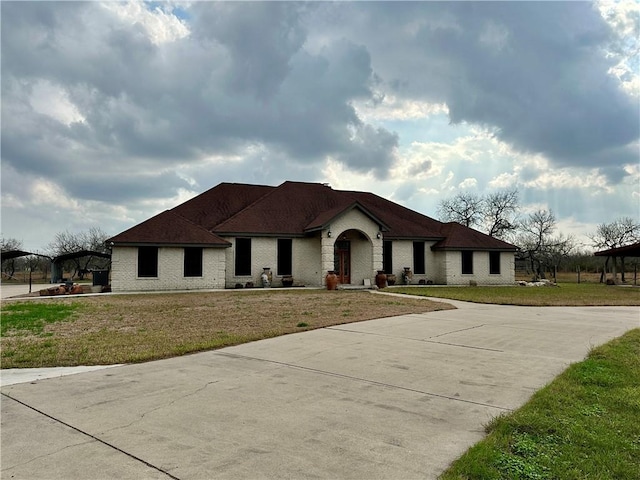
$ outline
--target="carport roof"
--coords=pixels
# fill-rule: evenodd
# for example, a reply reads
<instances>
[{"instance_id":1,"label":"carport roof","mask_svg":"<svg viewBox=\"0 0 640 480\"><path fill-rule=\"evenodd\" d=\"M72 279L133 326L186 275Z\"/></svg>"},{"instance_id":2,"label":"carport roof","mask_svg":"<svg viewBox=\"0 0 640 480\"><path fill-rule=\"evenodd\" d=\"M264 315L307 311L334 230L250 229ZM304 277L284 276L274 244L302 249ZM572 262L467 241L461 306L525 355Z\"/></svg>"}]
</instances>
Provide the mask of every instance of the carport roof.
<instances>
[{"instance_id":1,"label":"carport roof","mask_svg":"<svg viewBox=\"0 0 640 480\"><path fill-rule=\"evenodd\" d=\"M84 250L80 250L80 251L63 254L56 257L53 260L54 263L60 262L76 258L91 256L95 256L105 258L109 258L112 256L108 253L105 253L96 251Z\"/></svg>"},{"instance_id":2,"label":"carport roof","mask_svg":"<svg viewBox=\"0 0 640 480\"><path fill-rule=\"evenodd\" d=\"M2 261L8 260L25 256L35 255L41 257L50 258L49 256L20 250L10 250L1 252L1 257Z\"/></svg>"},{"instance_id":3,"label":"carport roof","mask_svg":"<svg viewBox=\"0 0 640 480\"><path fill-rule=\"evenodd\" d=\"M636 257L640 257L640 242L633 244L629 245L610 249L596 252L593 254L596 256L615 256Z\"/></svg>"}]
</instances>

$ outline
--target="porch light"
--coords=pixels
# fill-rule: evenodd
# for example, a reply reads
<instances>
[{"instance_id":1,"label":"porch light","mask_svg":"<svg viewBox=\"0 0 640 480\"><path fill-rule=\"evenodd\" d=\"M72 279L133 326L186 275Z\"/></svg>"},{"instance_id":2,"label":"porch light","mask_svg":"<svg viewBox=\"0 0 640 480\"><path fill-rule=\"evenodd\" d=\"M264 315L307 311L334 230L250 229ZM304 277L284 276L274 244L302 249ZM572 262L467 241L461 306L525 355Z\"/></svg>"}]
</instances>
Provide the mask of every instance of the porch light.
<instances>
[{"instance_id":1,"label":"porch light","mask_svg":"<svg viewBox=\"0 0 640 480\"><path fill-rule=\"evenodd\" d=\"M327 233L327 235L330 239L332 237L332 233L330 229Z\"/></svg>"},{"instance_id":2,"label":"porch light","mask_svg":"<svg viewBox=\"0 0 640 480\"><path fill-rule=\"evenodd\" d=\"M377 239L381 239L382 236L380 232L378 232L377 235Z\"/></svg>"}]
</instances>

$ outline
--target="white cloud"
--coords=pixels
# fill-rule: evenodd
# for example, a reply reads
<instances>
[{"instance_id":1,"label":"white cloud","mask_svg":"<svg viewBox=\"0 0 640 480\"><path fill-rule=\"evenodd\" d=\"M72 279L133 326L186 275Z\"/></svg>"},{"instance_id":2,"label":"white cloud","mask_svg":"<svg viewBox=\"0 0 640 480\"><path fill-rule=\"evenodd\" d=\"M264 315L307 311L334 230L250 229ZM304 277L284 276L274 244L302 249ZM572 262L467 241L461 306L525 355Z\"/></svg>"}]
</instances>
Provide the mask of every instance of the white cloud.
<instances>
[{"instance_id":1,"label":"white cloud","mask_svg":"<svg viewBox=\"0 0 640 480\"><path fill-rule=\"evenodd\" d=\"M610 57L616 59L617 63L609 69L609 73L618 79L626 93L636 97L640 96L640 73L637 68L640 54L640 3L633 1L618 1L607 0L594 3L601 15L611 27L616 39L607 46L607 52Z\"/></svg>"},{"instance_id":2,"label":"white cloud","mask_svg":"<svg viewBox=\"0 0 640 480\"><path fill-rule=\"evenodd\" d=\"M102 7L116 15L123 23L134 26L138 25L142 27L152 42L157 45L174 41L189 35L189 29L185 22L180 19L172 13L172 4L168 2L156 6L150 10L146 3L137 1L119 2L110 2L102 3Z\"/></svg>"},{"instance_id":3,"label":"white cloud","mask_svg":"<svg viewBox=\"0 0 640 480\"><path fill-rule=\"evenodd\" d=\"M58 85L56 85L45 79L40 79L33 84L31 88L31 95L29 100L32 107L36 112L46 115L68 126L75 122L83 122L85 119L78 109L76 105L72 103L66 90Z\"/></svg>"},{"instance_id":4,"label":"white cloud","mask_svg":"<svg viewBox=\"0 0 640 480\"><path fill-rule=\"evenodd\" d=\"M560 189L572 189L576 188L587 189L593 195L604 193L613 193L613 188L608 182L607 178L597 169L557 169L550 168L538 170L536 178L530 180L521 182L524 186L543 190Z\"/></svg>"},{"instance_id":5,"label":"white cloud","mask_svg":"<svg viewBox=\"0 0 640 480\"><path fill-rule=\"evenodd\" d=\"M396 120L407 120L428 118L435 115L448 115L448 109L445 103L432 103L416 99L404 99L392 94L388 94L378 93L378 101L357 101L353 102L354 107L359 116L366 122L376 122Z\"/></svg>"},{"instance_id":6,"label":"white cloud","mask_svg":"<svg viewBox=\"0 0 640 480\"><path fill-rule=\"evenodd\" d=\"M465 178L463 181L458 184L458 188L463 189L471 189L477 186L478 183L476 178Z\"/></svg>"},{"instance_id":7,"label":"white cloud","mask_svg":"<svg viewBox=\"0 0 640 480\"><path fill-rule=\"evenodd\" d=\"M513 172L503 172L498 175L489 181L488 184L489 187L495 189L502 189L513 188L517 183L518 179L518 175Z\"/></svg>"}]
</instances>

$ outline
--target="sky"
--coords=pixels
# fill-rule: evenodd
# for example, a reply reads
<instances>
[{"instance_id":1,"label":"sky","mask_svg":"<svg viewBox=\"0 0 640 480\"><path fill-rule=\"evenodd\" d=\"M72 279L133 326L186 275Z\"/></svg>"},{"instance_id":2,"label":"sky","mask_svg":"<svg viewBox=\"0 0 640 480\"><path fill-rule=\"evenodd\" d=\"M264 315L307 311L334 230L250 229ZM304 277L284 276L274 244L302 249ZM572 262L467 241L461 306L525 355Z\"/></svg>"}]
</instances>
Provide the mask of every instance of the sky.
<instances>
[{"instance_id":1,"label":"sky","mask_svg":"<svg viewBox=\"0 0 640 480\"><path fill-rule=\"evenodd\" d=\"M637 2L119 2L1 2L1 237L20 240L25 251L44 252L58 232L80 233L96 227L113 236L224 181L278 186L286 180L328 183L335 189L370 191L436 219L438 203L461 192L482 195L505 189L518 189L522 217L538 209L551 209L558 221L558 233L572 235L588 249L588 236L598 225L626 215L640 221L640 8Z\"/></svg>"}]
</instances>

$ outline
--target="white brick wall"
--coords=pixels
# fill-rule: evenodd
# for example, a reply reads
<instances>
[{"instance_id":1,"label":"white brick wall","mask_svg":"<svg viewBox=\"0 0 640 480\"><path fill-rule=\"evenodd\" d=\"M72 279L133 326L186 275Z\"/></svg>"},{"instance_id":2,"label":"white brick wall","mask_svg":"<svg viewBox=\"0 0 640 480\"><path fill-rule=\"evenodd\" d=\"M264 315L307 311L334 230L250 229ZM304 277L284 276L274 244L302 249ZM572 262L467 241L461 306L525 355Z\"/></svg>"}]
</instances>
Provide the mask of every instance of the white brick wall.
<instances>
[{"instance_id":1,"label":"white brick wall","mask_svg":"<svg viewBox=\"0 0 640 480\"><path fill-rule=\"evenodd\" d=\"M255 287L262 287L261 276L265 267L271 268L272 276L272 286L282 286L282 276L277 274L277 250L278 238L272 237L252 237L251 242L251 258L252 262L251 275L245 276L235 276L235 260L236 250L234 237L228 237L224 239L233 244L226 252L227 269L226 276L226 288L234 288L237 283L244 285L252 281ZM317 236L310 238L292 238L292 274L294 281L294 285L322 285L322 275L320 257L320 240Z\"/></svg>"},{"instance_id":2,"label":"white brick wall","mask_svg":"<svg viewBox=\"0 0 640 480\"><path fill-rule=\"evenodd\" d=\"M462 256L460 251L444 251L437 254L444 256L446 284L453 285L469 285L469 281L474 281L481 285L506 285L515 283L515 255L511 252L501 252L500 257L500 274L490 274L489 252L479 251L473 251L473 274L462 274Z\"/></svg>"},{"instance_id":3,"label":"white brick wall","mask_svg":"<svg viewBox=\"0 0 640 480\"><path fill-rule=\"evenodd\" d=\"M440 263L438 256L430 248L435 242L424 241L425 274L415 274L413 262L413 241L409 240L399 240L393 242L392 249L392 254L393 272L397 278L397 284L402 284L402 273L405 267L409 267L413 274L411 284L418 284L420 280L431 281L438 283Z\"/></svg>"},{"instance_id":4,"label":"white brick wall","mask_svg":"<svg viewBox=\"0 0 640 480\"><path fill-rule=\"evenodd\" d=\"M421 279L427 281L431 280L434 284L469 285L470 280L486 285L513 284L515 280L514 269L515 261L513 252L501 252L500 256L501 266L499 275L493 275L489 273L489 252L473 251L473 275L462 275L462 266L461 251L432 251L431 246L436 242L425 242L425 275L413 274L412 284L418 284ZM402 272L405 267L409 267L413 272L413 241L401 241L393 241L392 251L393 261L393 272L397 277L397 284L402 284Z\"/></svg>"},{"instance_id":5,"label":"white brick wall","mask_svg":"<svg viewBox=\"0 0 640 480\"><path fill-rule=\"evenodd\" d=\"M137 277L137 263L138 247L114 247L112 254L111 286L113 291L146 291L224 288L225 256L225 249L217 248L203 248L203 277L184 277L183 271L184 263L184 249L175 247L159 247L158 252L158 277L153 278Z\"/></svg>"},{"instance_id":6,"label":"white brick wall","mask_svg":"<svg viewBox=\"0 0 640 480\"><path fill-rule=\"evenodd\" d=\"M294 285L318 286L322 285L326 274L322 269L322 262L320 232L318 235L311 238L294 239L293 244L293 271Z\"/></svg>"},{"instance_id":7,"label":"white brick wall","mask_svg":"<svg viewBox=\"0 0 640 480\"><path fill-rule=\"evenodd\" d=\"M117 247L113 248L111 279L112 291L151 291L192 289L233 288L237 282L243 285L252 281L256 287L261 287L261 275L264 267L271 267L273 286L282 286L282 277L277 274L277 238L266 237L252 239L252 271L250 276L235 276L235 238L226 238L233 244L231 248L204 248L203 253L203 277L183 277L184 248L159 247L158 278L138 278L137 273L137 247ZM345 231L351 243L351 283L359 285L368 277L374 285L377 270L382 269L382 251L383 239L377 239L378 226L358 210L352 210L331 225L332 237L328 238L326 230L308 238L294 238L292 242L293 270L294 285L320 286L325 284L326 272L334 269L334 243ZM489 275L489 252L473 251L473 275L462 275L461 253L457 251L431 251L432 242L425 242L425 252L426 273L422 275L413 274L412 284L417 284L421 279L432 281L436 284L467 285L471 279L479 284L513 284L515 280L514 269L515 263L514 254L510 252L501 252L501 275ZM394 241L392 249L394 273L399 285L402 281L402 273L404 266L413 269L413 241ZM362 238L358 231L364 234L366 238Z\"/></svg>"}]
</instances>

